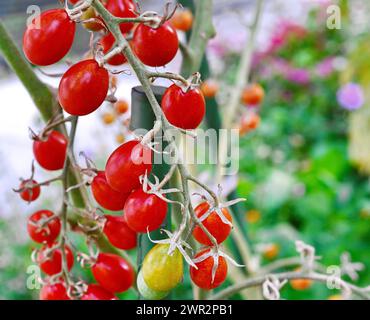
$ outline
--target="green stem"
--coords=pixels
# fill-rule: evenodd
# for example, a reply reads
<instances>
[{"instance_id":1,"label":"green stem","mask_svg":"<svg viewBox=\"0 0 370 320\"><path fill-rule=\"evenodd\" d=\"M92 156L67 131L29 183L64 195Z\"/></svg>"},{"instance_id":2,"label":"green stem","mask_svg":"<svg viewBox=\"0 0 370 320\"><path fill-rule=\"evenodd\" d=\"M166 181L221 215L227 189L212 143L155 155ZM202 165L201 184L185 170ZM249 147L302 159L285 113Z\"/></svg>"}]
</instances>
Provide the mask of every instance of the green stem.
<instances>
[{"instance_id":1,"label":"green stem","mask_svg":"<svg viewBox=\"0 0 370 320\"><path fill-rule=\"evenodd\" d=\"M53 95L49 88L42 82L38 78L27 61L16 46L6 29L1 19L0 20L0 52L26 88L45 121L49 120L53 114L53 106L57 104Z\"/></svg>"}]
</instances>

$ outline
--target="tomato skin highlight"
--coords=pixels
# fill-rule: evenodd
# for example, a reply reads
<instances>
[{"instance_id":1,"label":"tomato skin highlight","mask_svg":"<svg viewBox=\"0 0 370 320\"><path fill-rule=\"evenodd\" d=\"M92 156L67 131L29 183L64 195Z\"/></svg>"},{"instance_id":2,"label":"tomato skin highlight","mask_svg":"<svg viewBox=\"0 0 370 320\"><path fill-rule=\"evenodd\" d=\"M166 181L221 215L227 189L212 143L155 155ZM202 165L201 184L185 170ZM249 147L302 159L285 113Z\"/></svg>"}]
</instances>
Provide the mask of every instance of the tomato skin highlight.
<instances>
[{"instance_id":1,"label":"tomato skin highlight","mask_svg":"<svg viewBox=\"0 0 370 320\"><path fill-rule=\"evenodd\" d=\"M83 296L82 295L81 300L118 300L118 298L108 291L99 285L95 284L89 284L87 290Z\"/></svg>"},{"instance_id":2,"label":"tomato skin highlight","mask_svg":"<svg viewBox=\"0 0 370 320\"><path fill-rule=\"evenodd\" d=\"M60 283L56 283L54 284L47 284L42 287L40 291L40 300L70 300L70 298L68 297L66 289L64 284Z\"/></svg>"},{"instance_id":3,"label":"tomato skin highlight","mask_svg":"<svg viewBox=\"0 0 370 320\"><path fill-rule=\"evenodd\" d=\"M123 216L117 216L105 215L107 220L104 226L103 231L106 236L111 244L117 248L124 250L129 250L135 248L137 244L137 235L127 224Z\"/></svg>"},{"instance_id":4,"label":"tomato skin highlight","mask_svg":"<svg viewBox=\"0 0 370 320\"><path fill-rule=\"evenodd\" d=\"M132 42L133 50L138 58L147 66L156 67L163 66L169 63L175 56L179 47L178 37L176 32L167 21L163 25L156 29L150 27L143 24L141 24L135 29Z\"/></svg>"},{"instance_id":5,"label":"tomato skin highlight","mask_svg":"<svg viewBox=\"0 0 370 320\"><path fill-rule=\"evenodd\" d=\"M131 140L118 147L110 156L106 164L105 173L108 183L114 190L121 192L129 192L141 186L139 177L147 172L148 176L150 174L152 167L152 151L146 146L142 145L139 141Z\"/></svg>"},{"instance_id":6,"label":"tomato skin highlight","mask_svg":"<svg viewBox=\"0 0 370 320\"><path fill-rule=\"evenodd\" d=\"M155 195L146 193L141 189L139 189L132 192L127 199L125 204L124 211L124 217L127 224L130 228L136 232L141 233L145 233L153 231L159 228L165 219L167 212L168 206L166 202Z\"/></svg>"},{"instance_id":7,"label":"tomato skin highlight","mask_svg":"<svg viewBox=\"0 0 370 320\"><path fill-rule=\"evenodd\" d=\"M29 202L35 201L39 196L41 192L41 189L39 185L36 185L29 189L26 189L20 193L21 198L26 201ZM29 183L32 185L34 185L38 183L34 180L29 180L31 179L23 181L22 181L20 185L20 189L25 188Z\"/></svg>"},{"instance_id":8,"label":"tomato skin highlight","mask_svg":"<svg viewBox=\"0 0 370 320\"><path fill-rule=\"evenodd\" d=\"M228 269L226 261L224 257L219 256L218 265L213 283L212 280L212 269L214 265L214 261L213 257L209 257L204 260L200 262L196 263L197 269L190 265L190 276L193 282L199 287L206 290L210 290L216 288L222 284L225 280L227 276L227 271ZM196 254L195 257L196 258L202 255L211 249L205 249Z\"/></svg>"},{"instance_id":9,"label":"tomato skin highlight","mask_svg":"<svg viewBox=\"0 0 370 320\"><path fill-rule=\"evenodd\" d=\"M202 221L205 228L211 233L218 243L222 243L227 238L231 231L231 226L224 223L214 210L206 219ZM208 237L199 226L196 226L193 231L193 235L196 240L200 243L207 246L211 246L213 244ZM198 218L207 212L210 207L209 202L204 202L195 207L195 212ZM230 214L226 208L222 208L222 212L226 219L232 222L232 218Z\"/></svg>"},{"instance_id":10,"label":"tomato skin highlight","mask_svg":"<svg viewBox=\"0 0 370 320\"><path fill-rule=\"evenodd\" d=\"M178 85L174 84L167 88L162 98L161 105L164 113L168 121L175 126L184 129L193 129L197 128L204 118L205 112L205 100L201 91L197 88L193 88L184 93Z\"/></svg>"},{"instance_id":11,"label":"tomato skin highlight","mask_svg":"<svg viewBox=\"0 0 370 320\"><path fill-rule=\"evenodd\" d=\"M27 227L28 233L32 240L38 243L43 243L45 242L50 244L55 241L55 240L59 235L61 228L61 223L59 218L57 217L51 220L41 229L33 224L39 222L42 218L46 219L50 217L55 216L54 213L48 210L41 210L34 213L29 217Z\"/></svg>"},{"instance_id":12,"label":"tomato skin highlight","mask_svg":"<svg viewBox=\"0 0 370 320\"><path fill-rule=\"evenodd\" d=\"M92 268L92 272L97 282L105 289L113 293L118 293L123 292L129 289L133 284L135 280L135 273L131 265L125 260L119 256L112 254L104 253L100 253L98 257L96 262Z\"/></svg>"},{"instance_id":13,"label":"tomato skin highlight","mask_svg":"<svg viewBox=\"0 0 370 320\"><path fill-rule=\"evenodd\" d=\"M76 29L75 22L70 19L67 13L64 9L52 9L41 13L41 16L35 18L31 24L26 29L23 38L23 50L26 57L33 64L41 66L45 66L53 64L59 61L68 53L72 46ZM38 23L35 19L40 19L39 29L37 23Z\"/></svg>"},{"instance_id":14,"label":"tomato skin highlight","mask_svg":"<svg viewBox=\"0 0 370 320\"><path fill-rule=\"evenodd\" d=\"M142 276L147 286L152 290L165 292L169 291L176 287L181 281L183 277L183 261L182 256L179 250L176 248L172 255L168 255L169 244L156 244L147 254L144 259L142 269Z\"/></svg>"},{"instance_id":15,"label":"tomato skin highlight","mask_svg":"<svg viewBox=\"0 0 370 320\"><path fill-rule=\"evenodd\" d=\"M61 272L62 268L62 258L61 249L57 249L52 252L49 258L44 259L44 251L48 249L48 246L46 246L42 248L37 257L37 261L39 262L41 270L45 273L50 276ZM74 259L73 254L69 246L65 246L66 257L67 259L67 264L68 270L72 269L74 263Z\"/></svg>"},{"instance_id":16,"label":"tomato skin highlight","mask_svg":"<svg viewBox=\"0 0 370 320\"><path fill-rule=\"evenodd\" d=\"M109 76L108 72L104 67L100 67L96 60L92 59L88 59L77 63L70 67L63 76L60 82L58 98L61 105L66 112L72 115L81 116L89 114L96 110L104 101L107 95L109 87Z\"/></svg>"},{"instance_id":17,"label":"tomato skin highlight","mask_svg":"<svg viewBox=\"0 0 370 320\"><path fill-rule=\"evenodd\" d=\"M91 184L91 188L94 198L99 205L108 210L115 211L123 210L125 203L129 193L124 193L118 192L110 187L107 181L104 171L99 171L93 180Z\"/></svg>"},{"instance_id":18,"label":"tomato skin highlight","mask_svg":"<svg viewBox=\"0 0 370 320\"><path fill-rule=\"evenodd\" d=\"M115 16L121 18L126 18L135 17L137 16L135 12L135 6L132 0L108 0L105 6L108 11ZM133 28L134 24L132 23L121 23L120 25L120 29L122 33L126 33L128 32Z\"/></svg>"},{"instance_id":19,"label":"tomato skin highlight","mask_svg":"<svg viewBox=\"0 0 370 320\"><path fill-rule=\"evenodd\" d=\"M101 38L100 43L103 49L103 53L106 54L110 51L113 46L115 42L115 39L112 33L108 33L108 34ZM107 62L111 65L118 66L123 64L128 61L127 60L123 53L119 53L110 58Z\"/></svg>"},{"instance_id":20,"label":"tomato skin highlight","mask_svg":"<svg viewBox=\"0 0 370 320\"><path fill-rule=\"evenodd\" d=\"M48 135L45 141L41 140L35 140L33 143L33 150L34 156L39 165L43 168L50 171L59 170L63 168L66 157L68 142L67 138L61 133L53 129Z\"/></svg>"}]
</instances>

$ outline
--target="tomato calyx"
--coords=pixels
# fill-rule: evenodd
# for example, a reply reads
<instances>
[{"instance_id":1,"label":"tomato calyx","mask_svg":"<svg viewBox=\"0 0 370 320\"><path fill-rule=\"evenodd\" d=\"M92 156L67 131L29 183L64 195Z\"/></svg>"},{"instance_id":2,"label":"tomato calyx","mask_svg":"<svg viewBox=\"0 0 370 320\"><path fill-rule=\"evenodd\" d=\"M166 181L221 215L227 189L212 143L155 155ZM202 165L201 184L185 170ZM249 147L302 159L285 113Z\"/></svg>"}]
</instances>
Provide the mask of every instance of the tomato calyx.
<instances>
[{"instance_id":1,"label":"tomato calyx","mask_svg":"<svg viewBox=\"0 0 370 320\"><path fill-rule=\"evenodd\" d=\"M219 258L222 257L226 259L235 266L238 267L243 267L245 266L238 263L228 255L220 250L218 247L209 247L209 250L206 249L204 253L197 257L192 259L193 264L191 265L194 266L194 264L196 269L198 269L199 268L195 265L211 257L213 258L214 264L213 262L212 273L212 279L211 283L215 282L214 281L219 264Z\"/></svg>"},{"instance_id":2,"label":"tomato calyx","mask_svg":"<svg viewBox=\"0 0 370 320\"><path fill-rule=\"evenodd\" d=\"M187 253L184 248L186 248L192 251L191 247L188 243L183 240L179 238L180 232L172 233L169 230L161 229L161 232L164 232L168 237L167 239L155 240L153 240L150 236L149 230L147 233L149 239L152 243L159 244L169 244L169 248L167 254L171 256L171 254L172 256L177 248L181 254L184 258L187 263L193 267L197 269L197 267L193 261Z\"/></svg>"},{"instance_id":3,"label":"tomato calyx","mask_svg":"<svg viewBox=\"0 0 370 320\"><path fill-rule=\"evenodd\" d=\"M141 19L143 24L150 27L154 29L157 29L172 18L176 11L181 6L180 4L176 4L174 8L171 10L170 8L171 2L169 2L165 4L163 15L161 17L157 12L151 11L147 11L143 13L139 16L139 19Z\"/></svg>"},{"instance_id":4,"label":"tomato calyx","mask_svg":"<svg viewBox=\"0 0 370 320\"><path fill-rule=\"evenodd\" d=\"M91 7L93 0L84 0L84 1L80 3L76 3L72 8L69 8L68 3L68 1L65 1L64 6L64 8L68 15L70 19L75 21L79 19L83 14L83 10L84 11Z\"/></svg>"}]
</instances>

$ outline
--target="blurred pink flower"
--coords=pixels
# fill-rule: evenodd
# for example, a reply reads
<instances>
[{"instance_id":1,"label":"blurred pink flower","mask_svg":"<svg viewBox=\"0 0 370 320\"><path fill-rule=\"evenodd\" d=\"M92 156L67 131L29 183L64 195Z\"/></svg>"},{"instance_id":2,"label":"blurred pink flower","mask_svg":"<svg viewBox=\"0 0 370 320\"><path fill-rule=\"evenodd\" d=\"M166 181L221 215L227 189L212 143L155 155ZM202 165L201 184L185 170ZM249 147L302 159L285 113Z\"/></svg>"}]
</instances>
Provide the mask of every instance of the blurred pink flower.
<instances>
[{"instance_id":1,"label":"blurred pink flower","mask_svg":"<svg viewBox=\"0 0 370 320\"><path fill-rule=\"evenodd\" d=\"M327 57L318 64L316 65L316 69L315 71L318 76L322 77L326 77L328 76L334 72L334 69L333 62L335 58L333 57Z\"/></svg>"},{"instance_id":2,"label":"blurred pink flower","mask_svg":"<svg viewBox=\"0 0 370 320\"><path fill-rule=\"evenodd\" d=\"M337 100L340 106L348 110L355 110L360 108L364 103L364 94L361 86L355 83L351 82L342 86L337 92Z\"/></svg>"},{"instance_id":3,"label":"blurred pink flower","mask_svg":"<svg viewBox=\"0 0 370 320\"><path fill-rule=\"evenodd\" d=\"M286 75L287 80L303 85L308 84L310 80L310 75L308 71L304 69L294 68L293 68L289 70Z\"/></svg>"}]
</instances>

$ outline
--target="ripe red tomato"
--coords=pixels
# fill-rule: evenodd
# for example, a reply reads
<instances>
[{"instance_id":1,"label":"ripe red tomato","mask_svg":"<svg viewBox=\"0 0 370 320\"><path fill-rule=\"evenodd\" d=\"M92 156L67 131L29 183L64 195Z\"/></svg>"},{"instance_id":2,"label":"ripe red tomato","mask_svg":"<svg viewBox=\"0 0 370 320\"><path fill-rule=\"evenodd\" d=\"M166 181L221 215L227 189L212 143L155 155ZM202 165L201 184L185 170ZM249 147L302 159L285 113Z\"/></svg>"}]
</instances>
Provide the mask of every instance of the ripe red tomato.
<instances>
[{"instance_id":1,"label":"ripe red tomato","mask_svg":"<svg viewBox=\"0 0 370 320\"><path fill-rule=\"evenodd\" d=\"M100 253L98 257L96 262L92 268L92 272L96 280L102 287L111 292L123 292L129 289L133 284L135 280L135 273L131 265L124 259L117 255L106 253Z\"/></svg>"},{"instance_id":2,"label":"ripe red tomato","mask_svg":"<svg viewBox=\"0 0 370 320\"><path fill-rule=\"evenodd\" d=\"M214 264L214 258L211 256L200 262L196 263L197 269L190 265L190 276L193 282L199 287L206 290L210 290L216 288L224 282L227 276L227 272L228 268L225 258L219 256L218 262L218 266L216 271L214 280L212 283L212 271ZM195 255L195 258L199 257L211 249L206 249L199 252Z\"/></svg>"},{"instance_id":3,"label":"ripe red tomato","mask_svg":"<svg viewBox=\"0 0 370 320\"><path fill-rule=\"evenodd\" d=\"M20 195L22 199L28 202L31 202L36 200L39 196L41 191L39 185L33 186L38 183L34 180L28 179L30 180L26 180L22 181L19 188L21 189L26 188L24 191L20 192ZM30 187L29 189L26 187L28 186Z\"/></svg>"},{"instance_id":4,"label":"ripe red tomato","mask_svg":"<svg viewBox=\"0 0 370 320\"><path fill-rule=\"evenodd\" d=\"M51 284L47 284L42 287L40 291L40 300L70 300L70 298L68 297L66 289L64 284L57 282L59 283Z\"/></svg>"},{"instance_id":5,"label":"ripe red tomato","mask_svg":"<svg viewBox=\"0 0 370 320\"><path fill-rule=\"evenodd\" d=\"M33 150L34 156L40 166L47 170L58 170L63 168L66 157L68 141L66 137L61 133L53 129L48 135L45 140L35 140L33 143Z\"/></svg>"},{"instance_id":6,"label":"ripe red tomato","mask_svg":"<svg viewBox=\"0 0 370 320\"><path fill-rule=\"evenodd\" d=\"M45 220L55 215L54 213L48 210L41 210L34 213L29 217L27 226L28 232L32 240L39 243L50 243L54 242L59 235L61 227L60 218L56 217L48 222L42 229L37 224L42 222L39 221L43 219Z\"/></svg>"},{"instance_id":7,"label":"ripe red tomato","mask_svg":"<svg viewBox=\"0 0 370 320\"><path fill-rule=\"evenodd\" d=\"M205 112L205 100L201 91L197 88L193 88L185 92L177 85L174 84L167 88L162 98L161 106L168 121L175 126L184 129L193 129L197 128L204 118Z\"/></svg>"},{"instance_id":8,"label":"ripe red tomato","mask_svg":"<svg viewBox=\"0 0 370 320\"><path fill-rule=\"evenodd\" d=\"M135 29L132 42L134 51L138 58L146 65L154 67L164 66L174 58L179 48L179 43L176 31L171 26L169 23L165 23L157 29L141 24Z\"/></svg>"},{"instance_id":9,"label":"ripe red tomato","mask_svg":"<svg viewBox=\"0 0 370 320\"><path fill-rule=\"evenodd\" d=\"M135 12L135 6L132 0L108 0L106 4L106 6L107 10L115 16L120 18L124 18L135 17L137 16ZM128 32L133 28L134 24L132 23L122 23L121 22L120 27L122 33L126 33Z\"/></svg>"},{"instance_id":10,"label":"ripe red tomato","mask_svg":"<svg viewBox=\"0 0 370 320\"><path fill-rule=\"evenodd\" d=\"M112 33L108 33L108 34L101 38L100 43L103 49L103 53L106 54L108 53L114 44L115 43L115 39ZM111 65L118 66L123 64L127 61L125 56L121 53L119 54L117 54L111 58L106 62Z\"/></svg>"},{"instance_id":11,"label":"ripe red tomato","mask_svg":"<svg viewBox=\"0 0 370 320\"><path fill-rule=\"evenodd\" d=\"M116 191L110 187L106 179L105 172L100 170L94 178L91 185L92 192L95 199L99 205L108 210L115 211L123 210L125 203L129 193L123 193Z\"/></svg>"},{"instance_id":12,"label":"ripe red tomato","mask_svg":"<svg viewBox=\"0 0 370 320\"><path fill-rule=\"evenodd\" d=\"M37 259L40 264L40 267L42 271L48 275L52 275L60 273L62 269L62 257L61 250L59 249L54 250L51 254L49 258L44 259L45 255L45 250L47 250L51 245L42 248L38 255ZM68 270L72 269L74 263L74 259L73 254L71 250L68 246L65 246L65 250L66 254Z\"/></svg>"},{"instance_id":13,"label":"ripe red tomato","mask_svg":"<svg viewBox=\"0 0 370 320\"><path fill-rule=\"evenodd\" d=\"M150 174L152 167L152 151L146 146L145 146L136 140L132 140L125 143L118 147L110 156L106 164L105 173L108 183L112 188L120 192L130 192L140 186L140 182L139 177L143 175L147 172L148 176Z\"/></svg>"},{"instance_id":14,"label":"ripe red tomato","mask_svg":"<svg viewBox=\"0 0 370 320\"><path fill-rule=\"evenodd\" d=\"M150 232L159 228L163 222L166 216L168 206L166 202L157 196L153 194L149 194L145 193L141 188L132 192L127 199L124 209L124 216L127 223L130 228L136 232L141 233L146 233L148 229Z\"/></svg>"},{"instance_id":15,"label":"ripe red tomato","mask_svg":"<svg viewBox=\"0 0 370 320\"><path fill-rule=\"evenodd\" d=\"M224 223L214 210L206 219L202 221L205 228L211 233L218 243L221 243L227 238L231 231L231 226ZM209 246L213 245L208 237L199 226L196 226L193 231L193 235L196 240L200 243ZM195 212L198 218L207 212L210 207L209 202L204 202L195 207ZM232 222L232 218L230 214L226 208L222 208L222 212L226 219Z\"/></svg>"},{"instance_id":16,"label":"ripe red tomato","mask_svg":"<svg viewBox=\"0 0 370 320\"><path fill-rule=\"evenodd\" d=\"M104 67L100 67L96 60L92 59L88 59L75 64L66 71L61 80L59 86L59 93L58 97L61 105L65 111L72 115L79 116L86 115L96 110L105 100L109 87L109 76L108 72Z\"/></svg>"},{"instance_id":17,"label":"ripe red tomato","mask_svg":"<svg viewBox=\"0 0 370 320\"><path fill-rule=\"evenodd\" d=\"M114 296L111 292L107 291L99 285L95 284L89 284L87 290L85 293L81 298L81 300L118 300L116 296Z\"/></svg>"},{"instance_id":18,"label":"ripe red tomato","mask_svg":"<svg viewBox=\"0 0 370 320\"><path fill-rule=\"evenodd\" d=\"M242 100L244 104L253 106L257 105L261 103L264 97L264 90L262 86L258 84L253 84L246 87L243 91L242 96Z\"/></svg>"},{"instance_id":19,"label":"ripe red tomato","mask_svg":"<svg viewBox=\"0 0 370 320\"><path fill-rule=\"evenodd\" d=\"M137 243L137 234L133 230L129 228L123 216L118 216L104 215L107 220L104 226L103 231L112 245L120 249L125 250L129 250L135 248Z\"/></svg>"},{"instance_id":20,"label":"ripe red tomato","mask_svg":"<svg viewBox=\"0 0 370 320\"><path fill-rule=\"evenodd\" d=\"M23 38L23 50L25 55L30 62L36 65L44 66L53 64L61 60L69 51L73 43L75 32L75 22L70 19L67 13L64 9L54 9L43 12L40 16L35 18L30 25L27 26Z\"/></svg>"},{"instance_id":21,"label":"ripe red tomato","mask_svg":"<svg viewBox=\"0 0 370 320\"><path fill-rule=\"evenodd\" d=\"M72 4L75 4L79 1L81 0L70 0L68 1Z\"/></svg>"}]
</instances>

